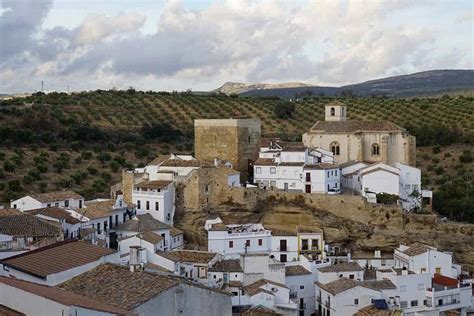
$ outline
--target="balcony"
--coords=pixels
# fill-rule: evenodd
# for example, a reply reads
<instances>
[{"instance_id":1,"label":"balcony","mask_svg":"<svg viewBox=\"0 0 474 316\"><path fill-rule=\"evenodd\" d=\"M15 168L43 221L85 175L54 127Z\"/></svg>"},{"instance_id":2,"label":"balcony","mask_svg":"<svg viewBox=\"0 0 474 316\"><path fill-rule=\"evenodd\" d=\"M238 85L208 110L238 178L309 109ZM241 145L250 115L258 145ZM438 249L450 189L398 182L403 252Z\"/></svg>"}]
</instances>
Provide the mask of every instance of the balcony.
<instances>
[{"instance_id":1,"label":"balcony","mask_svg":"<svg viewBox=\"0 0 474 316\"><path fill-rule=\"evenodd\" d=\"M317 254L321 254L321 251L318 246L305 247L303 246L300 251L302 253L308 253Z\"/></svg>"}]
</instances>

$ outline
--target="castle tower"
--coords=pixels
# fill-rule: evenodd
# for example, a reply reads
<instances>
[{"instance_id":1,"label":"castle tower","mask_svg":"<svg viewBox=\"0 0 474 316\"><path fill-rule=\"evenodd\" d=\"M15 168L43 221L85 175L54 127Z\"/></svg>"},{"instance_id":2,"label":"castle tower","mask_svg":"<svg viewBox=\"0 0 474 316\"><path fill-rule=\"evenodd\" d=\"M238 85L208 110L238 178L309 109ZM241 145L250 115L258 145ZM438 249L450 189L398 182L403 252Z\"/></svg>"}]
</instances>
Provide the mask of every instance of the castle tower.
<instances>
[{"instance_id":1,"label":"castle tower","mask_svg":"<svg viewBox=\"0 0 474 316\"><path fill-rule=\"evenodd\" d=\"M346 105L344 103L337 101L335 101L330 103L325 106L325 121L334 121L345 122L347 113L346 109Z\"/></svg>"},{"instance_id":2,"label":"castle tower","mask_svg":"<svg viewBox=\"0 0 474 316\"><path fill-rule=\"evenodd\" d=\"M261 126L260 118L252 118L250 119L198 119L194 121L195 151L195 157L200 160L208 162L212 164L217 159L231 161L233 169L240 172L242 182L249 180L253 177L253 163L258 157L258 153L260 148Z\"/></svg>"}]
</instances>

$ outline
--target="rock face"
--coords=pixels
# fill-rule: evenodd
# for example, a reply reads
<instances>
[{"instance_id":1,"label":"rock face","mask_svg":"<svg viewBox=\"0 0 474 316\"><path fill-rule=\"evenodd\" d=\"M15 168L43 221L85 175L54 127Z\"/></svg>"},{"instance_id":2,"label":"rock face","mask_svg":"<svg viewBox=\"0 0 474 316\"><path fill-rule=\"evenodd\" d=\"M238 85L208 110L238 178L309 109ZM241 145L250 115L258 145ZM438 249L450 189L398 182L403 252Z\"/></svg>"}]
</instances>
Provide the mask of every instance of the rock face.
<instances>
[{"instance_id":1,"label":"rock face","mask_svg":"<svg viewBox=\"0 0 474 316\"><path fill-rule=\"evenodd\" d=\"M308 226L323 229L325 240L330 243L334 242L341 243L353 250L371 251L376 250L391 251L401 243L422 242L436 247L440 250L452 251L457 262L464 265L472 271L474 270L474 225L468 224L437 223L436 215L404 215L398 207L383 207L365 203L358 197L333 196L310 194L298 194L283 192L271 192L265 198L259 197L258 202L251 207L235 203L231 206L223 205L213 209L211 213L217 213L226 223L238 223L259 222L265 225L286 230L294 230L297 225ZM177 226L186 231L186 239L196 248L207 248L207 234L203 227L205 221L210 211L188 211L180 213L179 218L175 220Z\"/></svg>"}]
</instances>

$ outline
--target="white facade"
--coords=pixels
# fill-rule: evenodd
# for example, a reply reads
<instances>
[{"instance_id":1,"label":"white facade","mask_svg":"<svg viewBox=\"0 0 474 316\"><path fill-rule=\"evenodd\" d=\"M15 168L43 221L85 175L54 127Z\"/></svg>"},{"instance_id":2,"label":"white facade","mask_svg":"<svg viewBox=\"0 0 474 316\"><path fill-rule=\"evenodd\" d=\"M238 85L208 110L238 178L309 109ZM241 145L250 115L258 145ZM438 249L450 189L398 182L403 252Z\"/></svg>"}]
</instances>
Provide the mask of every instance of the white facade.
<instances>
[{"instance_id":1,"label":"white facade","mask_svg":"<svg viewBox=\"0 0 474 316\"><path fill-rule=\"evenodd\" d=\"M261 224L241 224L224 225L219 218L206 221L205 227L208 229L208 251L212 252L216 252L222 255L226 258L237 258L242 254L269 254L275 259L281 262L290 262L298 260L301 254L309 254L320 260L324 260L324 241L322 232L298 232L293 234L274 232L267 229Z\"/></svg>"},{"instance_id":2,"label":"white facade","mask_svg":"<svg viewBox=\"0 0 474 316\"><path fill-rule=\"evenodd\" d=\"M63 208L78 209L83 207L84 203L84 198L74 198L54 199L46 201L41 201L31 196L25 196L19 199L11 201L10 206L12 208L14 208L20 211L25 211L42 208L49 207L58 207Z\"/></svg>"},{"instance_id":3,"label":"white facade","mask_svg":"<svg viewBox=\"0 0 474 316\"><path fill-rule=\"evenodd\" d=\"M432 276L435 274L440 274L448 277L457 278L460 272L453 264L452 254L439 251L436 248L421 244L415 244L410 246L402 245L394 251L395 267L407 269L416 273L422 273L427 272ZM413 252L409 250L414 247L423 248L419 251Z\"/></svg>"},{"instance_id":4,"label":"white facade","mask_svg":"<svg viewBox=\"0 0 474 316\"><path fill-rule=\"evenodd\" d=\"M173 221L175 209L175 188L173 182L169 182L166 186L159 188L145 188L138 185L134 186L132 197L132 201L137 207L137 214L142 214L149 213L156 219L169 225L173 225Z\"/></svg>"},{"instance_id":5,"label":"white facade","mask_svg":"<svg viewBox=\"0 0 474 316\"><path fill-rule=\"evenodd\" d=\"M410 210L416 207L421 207L421 169L413 167L400 163L396 163L396 167L400 170L400 198L403 208L407 210Z\"/></svg>"},{"instance_id":6,"label":"white facade","mask_svg":"<svg viewBox=\"0 0 474 316\"><path fill-rule=\"evenodd\" d=\"M230 225L217 229L210 228L208 232L208 251L222 254L227 258L239 258L240 254L249 253L247 254L258 253L270 253L271 247L271 231L266 229L260 224L247 224L243 225Z\"/></svg>"},{"instance_id":7,"label":"white facade","mask_svg":"<svg viewBox=\"0 0 474 316\"><path fill-rule=\"evenodd\" d=\"M285 284L290 290L290 298L297 303L299 312L303 310L304 316L308 316L313 314L315 309L315 294L314 283L316 280L315 274L311 274L309 271L309 274L295 275L286 275Z\"/></svg>"}]
</instances>

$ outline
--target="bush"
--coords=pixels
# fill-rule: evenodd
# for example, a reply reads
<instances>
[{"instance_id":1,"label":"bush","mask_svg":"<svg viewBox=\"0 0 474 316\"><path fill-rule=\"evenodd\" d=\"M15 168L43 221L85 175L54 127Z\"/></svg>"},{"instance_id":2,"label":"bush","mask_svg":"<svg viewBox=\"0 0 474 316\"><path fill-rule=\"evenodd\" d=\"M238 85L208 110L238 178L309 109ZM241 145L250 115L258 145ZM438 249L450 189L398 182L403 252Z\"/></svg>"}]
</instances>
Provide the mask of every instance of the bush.
<instances>
[{"instance_id":1,"label":"bush","mask_svg":"<svg viewBox=\"0 0 474 316\"><path fill-rule=\"evenodd\" d=\"M22 190L21 184L19 180L10 180L8 183L8 189L12 191L13 192L18 192Z\"/></svg>"},{"instance_id":2,"label":"bush","mask_svg":"<svg viewBox=\"0 0 474 316\"><path fill-rule=\"evenodd\" d=\"M293 115L295 111L295 106L292 102L282 101L276 104L273 111L275 116L278 118L283 119L291 118Z\"/></svg>"},{"instance_id":3,"label":"bush","mask_svg":"<svg viewBox=\"0 0 474 316\"><path fill-rule=\"evenodd\" d=\"M37 164L36 166L37 170L40 174L43 173L47 172L48 170L48 166L45 164Z\"/></svg>"},{"instance_id":4,"label":"bush","mask_svg":"<svg viewBox=\"0 0 474 316\"><path fill-rule=\"evenodd\" d=\"M81 151L81 156L84 160L88 160L92 158L92 152L87 151L83 151L82 153Z\"/></svg>"},{"instance_id":5,"label":"bush","mask_svg":"<svg viewBox=\"0 0 474 316\"><path fill-rule=\"evenodd\" d=\"M434 154L436 154L440 153L441 149L440 145L435 145L432 150Z\"/></svg>"},{"instance_id":6,"label":"bush","mask_svg":"<svg viewBox=\"0 0 474 316\"><path fill-rule=\"evenodd\" d=\"M439 166L435 168L434 171L436 174L436 175L440 175L444 173L444 168L441 166Z\"/></svg>"},{"instance_id":7,"label":"bush","mask_svg":"<svg viewBox=\"0 0 474 316\"><path fill-rule=\"evenodd\" d=\"M471 163L473 161L472 157L471 150L464 150L462 154L460 155L459 159L461 163Z\"/></svg>"},{"instance_id":8,"label":"bush","mask_svg":"<svg viewBox=\"0 0 474 316\"><path fill-rule=\"evenodd\" d=\"M98 174L98 170L95 168L90 166L90 167L87 168L87 169L89 173L89 174L93 175L97 175Z\"/></svg>"},{"instance_id":9,"label":"bush","mask_svg":"<svg viewBox=\"0 0 474 316\"><path fill-rule=\"evenodd\" d=\"M35 180L34 178L28 175L25 175L23 178L23 183L29 185L27 184L32 184Z\"/></svg>"},{"instance_id":10,"label":"bush","mask_svg":"<svg viewBox=\"0 0 474 316\"><path fill-rule=\"evenodd\" d=\"M396 204L399 198L397 195L394 195L386 193L377 193L376 196L377 202L380 203L388 205L392 204Z\"/></svg>"},{"instance_id":11,"label":"bush","mask_svg":"<svg viewBox=\"0 0 474 316\"><path fill-rule=\"evenodd\" d=\"M14 163L8 160L4 162L3 167L4 171L7 172L14 172L16 167Z\"/></svg>"},{"instance_id":12,"label":"bush","mask_svg":"<svg viewBox=\"0 0 474 316\"><path fill-rule=\"evenodd\" d=\"M433 157L432 160L433 163L438 164L440 161L441 160L437 157Z\"/></svg>"}]
</instances>

